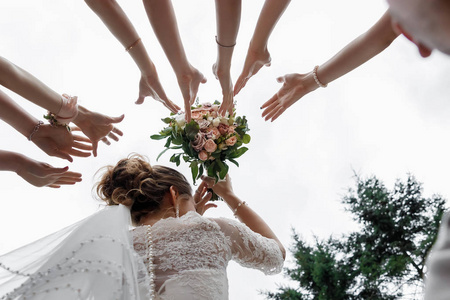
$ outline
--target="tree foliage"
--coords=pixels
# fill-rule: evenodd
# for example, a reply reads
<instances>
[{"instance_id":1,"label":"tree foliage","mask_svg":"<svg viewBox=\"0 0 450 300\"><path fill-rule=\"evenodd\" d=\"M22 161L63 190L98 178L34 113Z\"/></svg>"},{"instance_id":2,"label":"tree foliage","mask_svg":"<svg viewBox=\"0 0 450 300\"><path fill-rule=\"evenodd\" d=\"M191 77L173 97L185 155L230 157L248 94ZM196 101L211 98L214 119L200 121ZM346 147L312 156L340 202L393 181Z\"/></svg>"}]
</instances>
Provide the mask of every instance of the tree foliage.
<instances>
[{"instance_id":1,"label":"tree foliage","mask_svg":"<svg viewBox=\"0 0 450 300\"><path fill-rule=\"evenodd\" d=\"M398 180L392 190L388 190L382 182L375 177L364 179L356 176L356 190L350 189L342 201L348 211L353 215L353 219L360 225L360 230L343 236L339 239L330 238L322 241L316 238L314 245L310 246L294 231L293 235L294 243L292 250L295 261L295 267L285 269L286 275L298 284L297 288L280 286L277 292L266 292L268 299L287 300L342 300L370 299L383 300L392 300L402 298L404 291L416 286L422 286L424 277L425 260L437 235L440 220L445 208L445 199L438 195L427 198L422 196L422 185L410 174L405 182Z\"/></svg>"}]
</instances>

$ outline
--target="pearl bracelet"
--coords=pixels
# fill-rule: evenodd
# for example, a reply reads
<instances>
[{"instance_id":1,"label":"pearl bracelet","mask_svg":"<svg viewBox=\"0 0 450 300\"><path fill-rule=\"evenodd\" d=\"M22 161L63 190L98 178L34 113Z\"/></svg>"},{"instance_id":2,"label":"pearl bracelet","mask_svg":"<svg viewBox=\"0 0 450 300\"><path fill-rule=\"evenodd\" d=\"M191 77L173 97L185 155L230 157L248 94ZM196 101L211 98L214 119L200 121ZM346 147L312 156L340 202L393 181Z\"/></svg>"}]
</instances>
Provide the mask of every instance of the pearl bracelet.
<instances>
[{"instance_id":1,"label":"pearl bracelet","mask_svg":"<svg viewBox=\"0 0 450 300\"><path fill-rule=\"evenodd\" d=\"M40 121L35 125L35 126L33 130L30 135L29 134L28 140L31 141L34 134L39 130L40 126L44 124L44 122Z\"/></svg>"},{"instance_id":2,"label":"pearl bracelet","mask_svg":"<svg viewBox=\"0 0 450 300\"><path fill-rule=\"evenodd\" d=\"M317 71L319 67L320 66L315 66L313 70L313 76L315 81L319 87L323 88L327 87L327 84L323 84L319 79L317 75Z\"/></svg>"},{"instance_id":3,"label":"pearl bracelet","mask_svg":"<svg viewBox=\"0 0 450 300\"><path fill-rule=\"evenodd\" d=\"M233 216L234 215L236 217L238 209L243 205L247 205L246 202L247 201L242 201L244 202L240 202L234 210Z\"/></svg>"}]
</instances>

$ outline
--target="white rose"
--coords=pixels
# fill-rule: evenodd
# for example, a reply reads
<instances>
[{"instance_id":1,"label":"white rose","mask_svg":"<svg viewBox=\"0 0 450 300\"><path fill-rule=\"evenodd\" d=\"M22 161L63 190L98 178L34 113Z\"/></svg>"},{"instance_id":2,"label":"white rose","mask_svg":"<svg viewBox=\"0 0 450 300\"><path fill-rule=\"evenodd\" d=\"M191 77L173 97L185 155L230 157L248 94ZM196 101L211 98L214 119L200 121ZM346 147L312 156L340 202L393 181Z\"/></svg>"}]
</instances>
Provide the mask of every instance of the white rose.
<instances>
[{"instance_id":1,"label":"white rose","mask_svg":"<svg viewBox=\"0 0 450 300\"><path fill-rule=\"evenodd\" d=\"M220 122L223 124L228 125L228 119L224 117L220 119L222 120Z\"/></svg>"},{"instance_id":2,"label":"white rose","mask_svg":"<svg viewBox=\"0 0 450 300\"><path fill-rule=\"evenodd\" d=\"M185 114L183 113L179 114L175 117L176 122L179 127L183 128L186 123L185 118Z\"/></svg>"},{"instance_id":3,"label":"white rose","mask_svg":"<svg viewBox=\"0 0 450 300\"><path fill-rule=\"evenodd\" d=\"M214 127L218 127L221 121L221 119L222 118L218 117L214 119L213 119L212 123Z\"/></svg>"}]
</instances>

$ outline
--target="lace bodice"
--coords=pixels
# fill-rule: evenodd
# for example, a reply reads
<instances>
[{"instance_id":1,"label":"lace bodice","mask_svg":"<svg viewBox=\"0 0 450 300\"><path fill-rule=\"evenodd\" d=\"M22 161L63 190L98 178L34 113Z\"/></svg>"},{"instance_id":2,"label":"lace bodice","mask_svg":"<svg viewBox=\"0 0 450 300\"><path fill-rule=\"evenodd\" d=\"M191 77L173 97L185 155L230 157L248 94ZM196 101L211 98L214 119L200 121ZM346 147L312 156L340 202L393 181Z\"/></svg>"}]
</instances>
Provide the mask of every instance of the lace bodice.
<instances>
[{"instance_id":1,"label":"lace bodice","mask_svg":"<svg viewBox=\"0 0 450 300\"><path fill-rule=\"evenodd\" d=\"M146 264L153 264L155 286L158 296L162 299L228 299L228 286L226 274L226 268L231 258L243 266L261 270L266 274L274 274L280 272L283 264L282 252L276 242L252 231L244 224L224 218L212 219L205 218L194 212L190 212L179 218L171 218L160 220L152 226L144 226L138 227L132 231L134 247ZM148 234L151 230L151 240L152 254L149 256L148 245Z\"/></svg>"}]
</instances>

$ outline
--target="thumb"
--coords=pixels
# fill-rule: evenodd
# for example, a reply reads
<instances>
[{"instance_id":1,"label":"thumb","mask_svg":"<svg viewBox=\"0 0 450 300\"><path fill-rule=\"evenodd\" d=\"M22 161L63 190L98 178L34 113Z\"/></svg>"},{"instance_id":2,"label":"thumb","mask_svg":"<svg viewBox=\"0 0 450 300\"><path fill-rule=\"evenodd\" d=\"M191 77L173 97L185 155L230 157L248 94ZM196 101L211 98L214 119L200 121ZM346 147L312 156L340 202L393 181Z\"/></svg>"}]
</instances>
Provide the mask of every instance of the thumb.
<instances>
[{"instance_id":1,"label":"thumb","mask_svg":"<svg viewBox=\"0 0 450 300\"><path fill-rule=\"evenodd\" d=\"M124 114L120 115L122 116L116 117L110 117L111 123L117 123L121 122L124 118Z\"/></svg>"},{"instance_id":2,"label":"thumb","mask_svg":"<svg viewBox=\"0 0 450 300\"><path fill-rule=\"evenodd\" d=\"M139 105L142 104L144 102L145 98L144 96L139 96L136 102L134 103Z\"/></svg>"},{"instance_id":3,"label":"thumb","mask_svg":"<svg viewBox=\"0 0 450 300\"><path fill-rule=\"evenodd\" d=\"M276 78L277 82L281 83L285 82L285 77L284 76L280 76L282 77L278 77L277 80Z\"/></svg>"},{"instance_id":4,"label":"thumb","mask_svg":"<svg viewBox=\"0 0 450 300\"><path fill-rule=\"evenodd\" d=\"M49 169L48 175L53 174L61 174L67 172L69 168L68 166L61 168L57 168L51 167L53 168Z\"/></svg>"}]
</instances>

